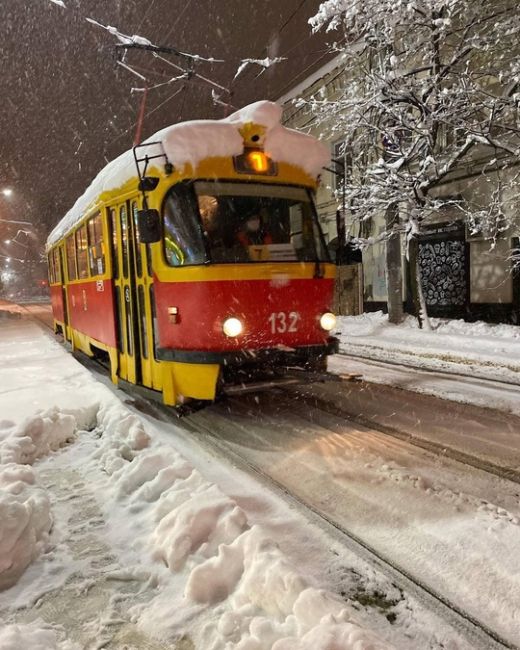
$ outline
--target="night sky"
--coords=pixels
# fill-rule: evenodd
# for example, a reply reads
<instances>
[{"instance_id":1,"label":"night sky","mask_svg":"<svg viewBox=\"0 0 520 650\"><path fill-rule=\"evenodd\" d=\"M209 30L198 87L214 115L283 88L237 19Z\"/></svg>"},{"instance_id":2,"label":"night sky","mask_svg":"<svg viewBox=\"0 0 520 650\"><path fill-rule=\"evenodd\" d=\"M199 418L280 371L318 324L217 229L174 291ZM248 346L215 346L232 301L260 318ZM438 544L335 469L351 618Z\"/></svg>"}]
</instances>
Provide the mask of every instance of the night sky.
<instances>
[{"instance_id":1,"label":"night sky","mask_svg":"<svg viewBox=\"0 0 520 650\"><path fill-rule=\"evenodd\" d=\"M2 20L0 24L3 94L1 121L1 168L0 189L8 187L14 191L10 198L0 194L0 253L7 254L2 241L16 233L15 224L7 225L5 219L30 221L41 242L104 165L132 145L141 94L131 94L131 88L143 86L141 81L116 63L116 38L106 31L87 22L86 16L129 35L140 34L158 45L171 46L202 56L224 59L225 63L199 64L196 71L233 90L229 102L237 107L261 99L276 99L326 62L332 56L326 43L334 38L325 34L312 35L307 21L317 10L320 0L64 0L66 9L48 0L0 0ZM182 85L180 81L149 92L143 137L179 120L224 117L225 108L213 105L210 87L190 80L178 94L172 96ZM147 53L131 52L127 60L153 83L163 82L177 73ZM257 77L260 67L251 66L232 82L241 58L263 58L268 55L289 57ZM169 56L175 64L183 62Z\"/></svg>"}]
</instances>

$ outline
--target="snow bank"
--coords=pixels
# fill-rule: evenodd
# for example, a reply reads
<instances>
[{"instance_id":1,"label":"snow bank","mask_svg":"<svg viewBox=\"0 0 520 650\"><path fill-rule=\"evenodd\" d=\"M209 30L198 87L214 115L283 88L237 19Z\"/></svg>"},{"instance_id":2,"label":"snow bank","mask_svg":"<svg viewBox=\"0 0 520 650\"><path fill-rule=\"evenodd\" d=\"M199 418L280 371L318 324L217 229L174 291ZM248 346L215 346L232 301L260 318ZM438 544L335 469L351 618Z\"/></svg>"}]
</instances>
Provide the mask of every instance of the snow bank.
<instances>
[{"instance_id":1,"label":"snow bank","mask_svg":"<svg viewBox=\"0 0 520 650\"><path fill-rule=\"evenodd\" d=\"M199 120L180 123L163 129L147 139L144 143L161 142L169 161L177 168L182 168L189 164L195 170L200 161L209 157L228 157L242 154L244 147L244 139L240 132L242 128L253 124L261 126L258 143L277 162L286 162L302 169L313 177L317 177L330 159L330 153L326 146L313 137L281 126L282 108L271 101L260 101L243 108L223 120ZM47 238L47 247L51 246L80 220L88 209L94 205L103 192L121 187L125 182L136 177L136 169L132 150L122 154L102 169L87 189Z\"/></svg>"},{"instance_id":2,"label":"snow bank","mask_svg":"<svg viewBox=\"0 0 520 650\"><path fill-rule=\"evenodd\" d=\"M408 315L400 325L389 324L387 316L380 311L352 317L340 317L338 322L340 339L340 351L367 359L386 361L404 365L409 364L431 370L464 374L485 379L506 381L519 384L520 360L520 327L506 324L495 325L483 322L468 323L464 321L432 318L433 331L419 330L416 318Z\"/></svg>"},{"instance_id":3,"label":"snow bank","mask_svg":"<svg viewBox=\"0 0 520 650\"><path fill-rule=\"evenodd\" d=\"M433 334L419 329L418 320L413 316L407 314L401 324L397 325L388 323L388 315L380 311L364 313L358 316L348 316L339 318L341 332L349 336L380 334L383 330L396 332L396 330L403 331L403 337L406 336L406 330L413 330L426 336ZM434 334L458 334L468 337L485 337L490 339L499 338L509 339L520 342L520 329L517 325L493 324L481 321L467 322L461 319L452 319L430 318Z\"/></svg>"},{"instance_id":4,"label":"snow bank","mask_svg":"<svg viewBox=\"0 0 520 650\"><path fill-rule=\"evenodd\" d=\"M54 451L74 438L78 423L88 422L95 414L91 408L77 411L75 416L54 408L47 411L28 418L19 425L7 420L0 420L0 590L6 589L16 583L27 567L47 546L52 523L48 493L36 484L36 475L30 466L37 459Z\"/></svg>"},{"instance_id":5,"label":"snow bank","mask_svg":"<svg viewBox=\"0 0 520 650\"><path fill-rule=\"evenodd\" d=\"M0 591L15 584L28 565L46 548L52 523L49 498L45 490L37 486L34 471L28 466L9 463L0 465ZM0 642L0 648L4 647Z\"/></svg>"},{"instance_id":6,"label":"snow bank","mask_svg":"<svg viewBox=\"0 0 520 650\"><path fill-rule=\"evenodd\" d=\"M245 512L216 485L209 482L174 449L152 439L145 431L141 420L116 403L103 405L98 415L98 426L102 433L94 458L108 475L104 506L113 525L113 534L124 544L127 539L133 539L129 552L142 565L148 562L151 575L158 570L160 577L156 580L162 587L152 602L131 608L132 618L145 633L167 637L178 632L189 612L204 610L217 612L201 631L195 647L207 650L335 650L339 648L361 650L380 650L391 647L380 641L356 622L354 610L345 602L312 586L259 525L250 526Z\"/></svg>"},{"instance_id":7,"label":"snow bank","mask_svg":"<svg viewBox=\"0 0 520 650\"><path fill-rule=\"evenodd\" d=\"M67 641L59 641L58 634L55 630L38 621L25 625L8 625L0 629L0 648L3 650L80 650L80 645Z\"/></svg>"},{"instance_id":8,"label":"snow bank","mask_svg":"<svg viewBox=\"0 0 520 650\"><path fill-rule=\"evenodd\" d=\"M0 421L0 463L12 463L33 464L36 459L56 450L60 447L74 438L74 433L77 427L77 420L72 414L64 413L55 408L26 419L18 427L9 421Z\"/></svg>"}]
</instances>

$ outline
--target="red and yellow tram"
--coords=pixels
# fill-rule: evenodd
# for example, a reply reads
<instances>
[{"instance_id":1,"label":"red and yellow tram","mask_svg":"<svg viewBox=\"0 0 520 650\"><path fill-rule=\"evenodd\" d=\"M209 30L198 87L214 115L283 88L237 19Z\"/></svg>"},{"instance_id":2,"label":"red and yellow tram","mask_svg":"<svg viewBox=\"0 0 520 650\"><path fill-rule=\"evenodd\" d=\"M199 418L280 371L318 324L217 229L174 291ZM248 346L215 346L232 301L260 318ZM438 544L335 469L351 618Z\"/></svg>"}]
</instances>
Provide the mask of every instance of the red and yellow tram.
<instances>
[{"instance_id":1,"label":"red and yellow tram","mask_svg":"<svg viewBox=\"0 0 520 650\"><path fill-rule=\"evenodd\" d=\"M106 166L50 235L47 242L51 295L55 327L75 348L91 356L101 353L108 355L113 381L123 380L162 392L164 404L175 405L189 398L214 400L220 384L263 367L317 367L337 346L330 334L336 320L330 312L335 270L328 256L313 202L318 173L328 160L328 150L315 139L280 126L281 108L270 102L258 102L222 120L203 120L178 124L163 130Z\"/></svg>"}]
</instances>

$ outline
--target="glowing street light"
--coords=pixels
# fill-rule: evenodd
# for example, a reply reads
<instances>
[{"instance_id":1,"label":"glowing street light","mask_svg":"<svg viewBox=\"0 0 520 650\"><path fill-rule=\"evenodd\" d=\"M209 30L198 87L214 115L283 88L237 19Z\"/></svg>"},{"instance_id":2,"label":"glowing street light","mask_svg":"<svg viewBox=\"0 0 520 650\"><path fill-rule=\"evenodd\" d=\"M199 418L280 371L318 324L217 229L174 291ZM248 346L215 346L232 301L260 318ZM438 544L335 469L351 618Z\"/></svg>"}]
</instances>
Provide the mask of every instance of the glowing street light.
<instances>
[{"instance_id":1,"label":"glowing street light","mask_svg":"<svg viewBox=\"0 0 520 650\"><path fill-rule=\"evenodd\" d=\"M12 195L13 191L11 188L4 188L2 191L2 193L4 196L9 197Z\"/></svg>"},{"instance_id":2,"label":"glowing street light","mask_svg":"<svg viewBox=\"0 0 520 650\"><path fill-rule=\"evenodd\" d=\"M11 242L11 240L9 239L5 240L4 239L4 244L5 244L9 245Z\"/></svg>"}]
</instances>

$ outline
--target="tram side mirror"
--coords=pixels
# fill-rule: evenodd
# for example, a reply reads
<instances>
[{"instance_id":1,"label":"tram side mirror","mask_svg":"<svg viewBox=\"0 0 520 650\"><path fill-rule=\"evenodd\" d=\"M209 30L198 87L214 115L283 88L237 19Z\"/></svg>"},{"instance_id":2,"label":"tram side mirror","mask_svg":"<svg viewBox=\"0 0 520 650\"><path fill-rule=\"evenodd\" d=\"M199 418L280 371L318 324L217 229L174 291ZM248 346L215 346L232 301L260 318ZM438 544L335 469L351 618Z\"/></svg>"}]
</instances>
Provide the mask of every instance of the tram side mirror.
<instances>
[{"instance_id":1,"label":"tram side mirror","mask_svg":"<svg viewBox=\"0 0 520 650\"><path fill-rule=\"evenodd\" d=\"M140 242L144 244L149 244L157 242L161 239L160 221L159 212L155 209L144 209L138 211L138 220L137 218Z\"/></svg>"}]
</instances>

